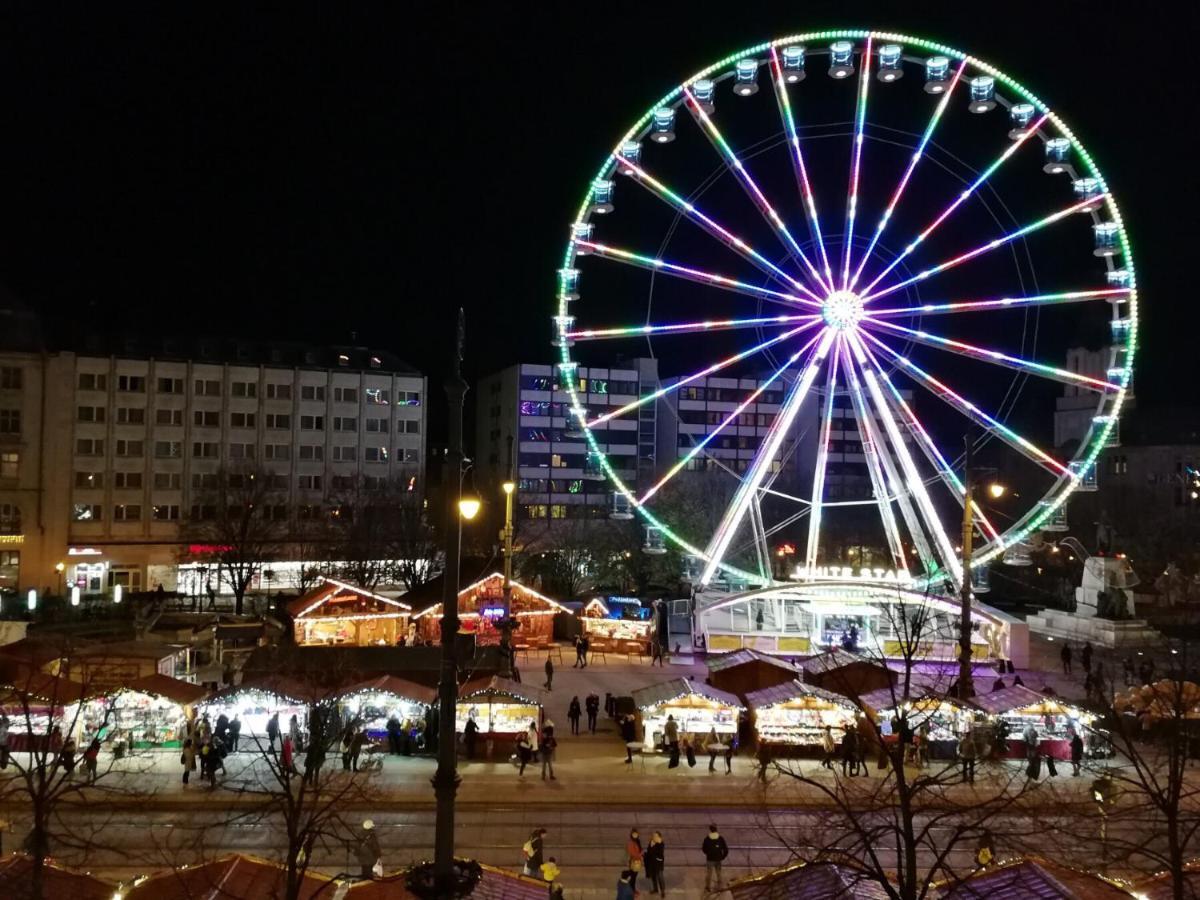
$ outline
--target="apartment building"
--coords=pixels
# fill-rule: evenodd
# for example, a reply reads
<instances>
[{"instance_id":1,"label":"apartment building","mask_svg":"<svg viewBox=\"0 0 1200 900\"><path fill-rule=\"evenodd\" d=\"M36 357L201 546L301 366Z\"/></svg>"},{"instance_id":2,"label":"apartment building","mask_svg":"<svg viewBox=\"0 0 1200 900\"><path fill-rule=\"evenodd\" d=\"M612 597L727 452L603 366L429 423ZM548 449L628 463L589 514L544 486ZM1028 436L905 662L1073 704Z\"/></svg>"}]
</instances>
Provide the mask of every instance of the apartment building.
<instances>
[{"instance_id":1,"label":"apartment building","mask_svg":"<svg viewBox=\"0 0 1200 900\"><path fill-rule=\"evenodd\" d=\"M188 548L180 545L180 526L189 516L204 517L218 471L252 467L269 477L277 516L288 521L319 518L338 489L397 480L414 490L423 490L427 385L424 376L388 353L359 347L323 347L222 340L129 341L50 351L36 348L37 341L5 341L0 353L0 588L15 589L106 591L119 584L128 589L197 589L180 583L189 570Z\"/></svg>"}]
</instances>

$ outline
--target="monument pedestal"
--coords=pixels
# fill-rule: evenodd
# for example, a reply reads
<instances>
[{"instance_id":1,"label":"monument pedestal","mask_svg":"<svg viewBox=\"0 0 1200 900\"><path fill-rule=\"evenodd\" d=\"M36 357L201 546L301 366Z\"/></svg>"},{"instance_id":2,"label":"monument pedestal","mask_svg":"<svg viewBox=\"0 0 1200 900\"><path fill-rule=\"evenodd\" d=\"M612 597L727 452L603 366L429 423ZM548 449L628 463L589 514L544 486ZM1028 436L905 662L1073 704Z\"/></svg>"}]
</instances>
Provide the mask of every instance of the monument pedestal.
<instances>
[{"instance_id":1,"label":"monument pedestal","mask_svg":"<svg viewBox=\"0 0 1200 900\"><path fill-rule=\"evenodd\" d=\"M1090 642L1094 645L1112 649L1121 648L1137 648L1159 642L1163 636L1144 619L1114 620L1081 616L1077 614L1053 610L1043 610L1040 614L1029 616L1026 621L1031 631L1062 638L1079 643Z\"/></svg>"}]
</instances>

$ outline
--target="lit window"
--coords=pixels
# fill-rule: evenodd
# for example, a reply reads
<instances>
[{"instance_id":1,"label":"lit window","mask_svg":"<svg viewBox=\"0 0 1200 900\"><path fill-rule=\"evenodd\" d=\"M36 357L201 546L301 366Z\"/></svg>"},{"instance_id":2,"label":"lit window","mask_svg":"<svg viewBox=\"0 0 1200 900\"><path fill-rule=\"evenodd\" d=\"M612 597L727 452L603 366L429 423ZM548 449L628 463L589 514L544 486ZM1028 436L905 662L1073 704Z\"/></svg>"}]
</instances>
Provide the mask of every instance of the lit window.
<instances>
[{"instance_id":1,"label":"lit window","mask_svg":"<svg viewBox=\"0 0 1200 900\"><path fill-rule=\"evenodd\" d=\"M141 506L138 504L119 504L114 506L113 515L114 521L139 521L141 518Z\"/></svg>"},{"instance_id":2,"label":"lit window","mask_svg":"<svg viewBox=\"0 0 1200 900\"><path fill-rule=\"evenodd\" d=\"M371 404L382 405L388 405L390 401L390 395L389 390L369 388L364 391L366 402Z\"/></svg>"},{"instance_id":3,"label":"lit window","mask_svg":"<svg viewBox=\"0 0 1200 900\"><path fill-rule=\"evenodd\" d=\"M74 504L72 508L72 520L76 522L95 521L99 521L102 517L100 504Z\"/></svg>"}]
</instances>

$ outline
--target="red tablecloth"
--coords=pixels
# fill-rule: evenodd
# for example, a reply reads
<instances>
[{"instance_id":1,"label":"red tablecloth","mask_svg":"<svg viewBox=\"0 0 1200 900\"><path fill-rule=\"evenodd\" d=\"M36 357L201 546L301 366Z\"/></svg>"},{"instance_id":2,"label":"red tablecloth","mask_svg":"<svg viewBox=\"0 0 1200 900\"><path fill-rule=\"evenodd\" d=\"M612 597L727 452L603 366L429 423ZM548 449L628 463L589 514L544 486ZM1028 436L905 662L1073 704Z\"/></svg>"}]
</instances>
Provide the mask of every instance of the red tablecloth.
<instances>
[{"instance_id":1,"label":"red tablecloth","mask_svg":"<svg viewBox=\"0 0 1200 900\"><path fill-rule=\"evenodd\" d=\"M1071 756L1070 749L1070 742L1064 739L1041 739L1039 743L1039 752L1042 757L1050 756L1057 760L1070 760ZM1019 738L1007 740L1007 750L1003 757L1009 759L1022 759L1027 758L1026 740Z\"/></svg>"}]
</instances>

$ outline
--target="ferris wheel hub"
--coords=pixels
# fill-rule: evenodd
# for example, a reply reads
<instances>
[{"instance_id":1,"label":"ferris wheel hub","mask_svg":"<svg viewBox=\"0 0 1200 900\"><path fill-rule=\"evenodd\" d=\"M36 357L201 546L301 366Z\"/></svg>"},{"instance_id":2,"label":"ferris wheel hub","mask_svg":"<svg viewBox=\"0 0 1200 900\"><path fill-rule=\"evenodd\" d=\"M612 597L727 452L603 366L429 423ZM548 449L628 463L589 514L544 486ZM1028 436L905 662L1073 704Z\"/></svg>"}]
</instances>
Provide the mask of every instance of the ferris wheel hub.
<instances>
[{"instance_id":1,"label":"ferris wheel hub","mask_svg":"<svg viewBox=\"0 0 1200 900\"><path fill-rule=\"evenodd\" d=\"M828 295L822 303L822 314L825 322L829 327L840 330L850 330L856 328L864 315L864 304L860 295L850 290L839 290Z\"/></svg>"}]
</instances>

